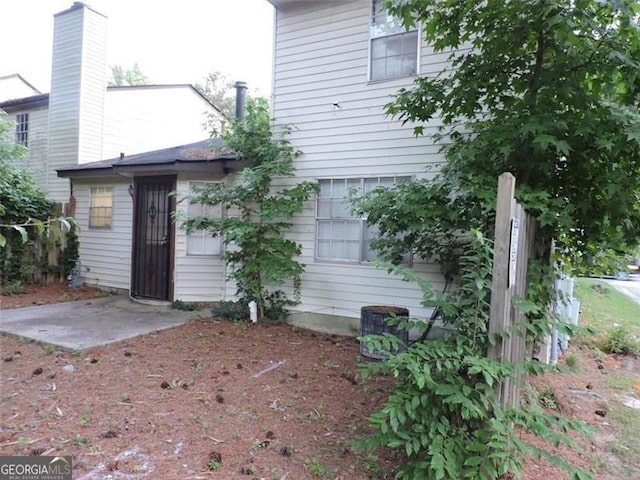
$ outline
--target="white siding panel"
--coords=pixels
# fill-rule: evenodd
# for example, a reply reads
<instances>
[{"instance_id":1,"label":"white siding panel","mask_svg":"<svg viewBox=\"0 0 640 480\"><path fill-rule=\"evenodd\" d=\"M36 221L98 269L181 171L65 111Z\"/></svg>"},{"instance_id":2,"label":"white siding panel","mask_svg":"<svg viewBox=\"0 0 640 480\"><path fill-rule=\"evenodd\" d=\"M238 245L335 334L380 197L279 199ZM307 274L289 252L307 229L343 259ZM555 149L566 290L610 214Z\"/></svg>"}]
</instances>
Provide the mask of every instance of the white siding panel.
<instances>
[{"instance_id":1,"label":"white siding panel","mask_svg":"<svg viewBox=\"0 0 640 480\"><path fill-rule=\"evenodd\" d=\"M370 0L355 0L346 2L307 2L279 8L276 15L273 112L277 124L293 126L291 142L304 153L297 161L297 180L316 180L321 178L359 177L393 175L410 175L416 178L430 177L438 170L443 158L430 136L441 123L436 120L425 126L426 137L415 138L413 128L387 116L383 108L401 87L411 87L414 77L368 82L369 48ZM323 263L315 260L315 203L310 201L302 214L295 219L290 235L304 246L301 259L307 266L302 278L301 304L293 310L358 318L362 306L372 304L400 305L408 307L412 315L425 316L430 313L420 305L421 294L418 288L368 264ZM423 75L432 75L448 67L448 53L434 53L428 45L421 44L419 72ZM443 281L436 266L416 262L414 270L435 282L435 288L442 288Z\"/></svg>"},{"instance_id":2,"label":"white siding panel","mask_svg":"<svg viewBox=\"0 0 640 480\"><path fill-rule=\"evenodd\" d=\"M225 293L225 269L224 262L220 256L208 255L188 255L186 246L187 242L187 237L185 233L180 227L180 221L176 226L174 275L175 285L174 299L189 302L211 302L223 300ZM202 180L221 181L221 177L212 177L206 178L201 175L196 177L183 174L178 177L177 187L178 199L185 197L189 191L189 180L204 181ZM188 204L184 201L178 203L176 208L179 215L186 214Z\"/></svg>"},{"instance_id":3,"label":"white siding panel","mask_svg":"<svg viewBox=\"0 0 640 480\"><path fill-rule=\"evenodd\" d=\"M209 135L205 125L208 114L213 114L216 110L189 86L183 85L133 88L112 88L107 91L105 113L105 131L103 149L103 158L116 158L122 152L128 155L205 140Z\"/></svg>"},{"instance_id":4,"label":"white siding panel","mask_svg":"<svg viewBox=\"0 0 640 480\"><path fill-rule=\"evenodd\" d=\"M73 190L76 201L76 220L80 226L79 241L80 245L79 250L83 281L88 285L130 290L130 281L132 238L132 199L128 192L129 182L125 180L104 179L103 181L97 180L74 180L73 185ZM113 229L89 229L89 220L90 191L91 187L113 187Z\"/></svg>"},{"instance_id":5,"label":"white siding panel","mask_svg":"<svg viewBox=\"0 0 640 480\"><path fill-rule=\"evenodd\" d=\"M23 158L19 161L18 165L27 168L33 175L36 185L41 189L46 191L47 183L47 167L48 129L48 111L47 107L41 107L39 108L17 111L7 115L6 120L11 121L15 121L18 114L28 113L29 117L28 136L28 150ZM10 140L14 139L13 135Z\"/></svg>"}]
</instances>

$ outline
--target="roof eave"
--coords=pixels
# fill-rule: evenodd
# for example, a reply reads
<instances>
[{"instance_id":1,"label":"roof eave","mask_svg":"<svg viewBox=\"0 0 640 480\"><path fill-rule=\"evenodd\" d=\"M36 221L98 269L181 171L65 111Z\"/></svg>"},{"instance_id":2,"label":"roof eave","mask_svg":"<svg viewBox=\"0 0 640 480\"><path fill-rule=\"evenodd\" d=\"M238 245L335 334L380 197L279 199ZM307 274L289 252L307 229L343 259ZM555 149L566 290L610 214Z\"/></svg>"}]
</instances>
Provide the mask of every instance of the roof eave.
<instances>
[{"instance_id":1,"label":"roof eave","mask_svg":"<svg viewBox=\"0 0 640 480\"><path fill-rule=\"evenodd\" d=\"M4 110L5 112L10 113L19 110L35 108L43 106L47 106L49 101L49 94L47 93L22 98L6 100L7 101L0 102L0 109Z\"/></svg>"},{"instance_id":2,"label":"roof eave","mask_svg":"<svg viewBox=\"0 0 640 480\"><path fill-rule=\"evenodd\" d=\"M169 174L189 172L196 173L225 174L224 175L236 172L246 167L251 165L251 163L243 160L238 160L232 157L226 158L218 158L210 160L176 161L169 163L162 163L138 165L113 165L108 167L92 168L81 168L75 167L56 170L58 177L65 178L90 178L144 174Z\"/></svg>"}]
</instances>

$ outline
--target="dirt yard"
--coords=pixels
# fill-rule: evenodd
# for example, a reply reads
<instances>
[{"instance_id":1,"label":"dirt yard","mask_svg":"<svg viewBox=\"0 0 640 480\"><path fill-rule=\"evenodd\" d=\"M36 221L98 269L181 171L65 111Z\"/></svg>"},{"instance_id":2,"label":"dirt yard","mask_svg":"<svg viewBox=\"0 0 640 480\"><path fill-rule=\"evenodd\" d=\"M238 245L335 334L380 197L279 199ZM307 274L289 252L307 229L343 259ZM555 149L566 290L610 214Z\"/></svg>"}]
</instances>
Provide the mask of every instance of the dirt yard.
<instances>
[{"instance_id":1,"label":"dirt yard","mask_svg":"<svg viewBox=\"0 0 640 480\"><path fill-rule=\"evenodd\" d=\"M83 352L69 352L8 337L0 336L0 455L73 454L76 480L233 478L302 480L315 478L360 480L390 478L394 461L380 457L376 473L370 460L352 450L350 440L367 430L366 416L380 406L390 387L381 380L363 385L358 372L358 345L355 339L315 333L294 327L238 324L202 318L176 328ZM563 457L595 473L596 479L634 478L623 460L608 447L615 436L607 419L595 411L609 410L621 394L640 393L640 383L621 383L628 391L611 388L610 378L624 371L640 372L638 360L594 357L590 351L575 349L576 363L568 374L547 376L534 382L551 409L580 418L595 428L595 436L580 439L584 452L558 451ZM546 464L532 460L527 465L525 480L568 479ZM3 307L32 304L48 298L60 301L60 292L48 295L38 292L21 296L22 304L2 297ZM71 299L93 298L95 291L69 292Z\"/></svg>"},{"instance_id":2,"label":"dirt yard","mask_svg":"<svg viewBox=\"0 0 640 480\"><path fill-rule=\"evenodd\" d=\"M67 287L66 283L61 282L57 282L46 285L25 285L21 293L7 296L5 295L0 295L0 309L8 309L49 304L91 299L111 295L106 291L91 287L84 287L75 289Z\"/></svg>"}]
</instances>

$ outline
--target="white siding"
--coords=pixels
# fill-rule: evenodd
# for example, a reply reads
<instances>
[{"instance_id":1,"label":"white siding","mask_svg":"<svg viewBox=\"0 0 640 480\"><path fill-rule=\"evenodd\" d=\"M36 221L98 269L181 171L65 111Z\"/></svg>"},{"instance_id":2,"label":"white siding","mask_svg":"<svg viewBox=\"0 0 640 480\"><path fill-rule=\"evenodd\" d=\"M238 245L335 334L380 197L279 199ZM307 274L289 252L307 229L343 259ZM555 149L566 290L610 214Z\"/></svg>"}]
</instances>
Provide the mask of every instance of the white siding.
<instances>
[{"instance_id":1,"label":"white siding","mask_svg":"<svg viewBox=\"0 0 640 480\"><path fill-rule=\"evenodd\" d=\"M88 285L94 286L116 288L129 290L130 280L132 240L132 208L133 202L128 190L130 182L125 179L97 179L87 180L75 179L73 183L73 194L76 200L76 213L75 218L80 228L79 239L80 245L79 250L83 281ZM89 212L91 187L113 187L113 225L111 229L89 229Z\"/></svg>"},{"instance_id":2,"label":"white siding","mask_svg":"<svg viewBox=\"0 0 640 480\"><path fill-rule=\"evenodd\" d=\"M208 138L209 134L204 127L207 118L206 113L212 113L216 110L188 85L177 85L175 86L154 86L131 88L110 88L107 92L105 114L105 129L103 155L105 159L118 157L122 151L127 155L196 142Z\"/></svg>"},{"instance_id":3,"label":"white siding","mask_svg":"<svg viewBox=\"0 0 640 480\"><path fill-rule=\"evenodd\" d=\"M51 92L49 98L49 123L48 180L47 189L50 199L58 201L67 201L69 197L69 183L67 179L59 179L55 169L79 163L80 159L84 162L101 160L102 123L105 85L106 31L106 17L85 6L75 6L56 15L54 25L54 42L52 66Z\"/></svg>"},{"instance_id":4,"label":"white siding","mask_svg":"<svg viewBox=\"0 0 640 480\"><path fill-rule=\"evenodd\" d=\"M223 300L225 287L225 269L224 262L220 256L208 255L188 255L186 245L186 234L180 227L180 221L176 226L174 279L175 285L174 299L189 302L211 302ZM189 190L189 180L206 181L204 180L221 181L221 177L208 177L202 174L198 176L181 174L178 178L177 186L178 200L185 197ZM186 214L187 203L178 201L176 209L179 213Z\"/></svg>"},{"instance_id":5,"label":"white siding","mask_svg":"<svg viewBox=\"0 0 640 480\"><path fill-rule=\"evenodd\" d=\"M429 174L424 169L429 166L437 169L443 158L429 137L415 138L411 127L389 118L384 114L384 107L400 87L411 86L413 77L368 83L370 0L357 0L345 2L304 2L277 9L274 72L274 115L277 124L290 124L294 126L291 141L304 153L297 162L297 180L316 180L322 178L363 177L407 175L419 178ZM358 318L362 306L372 304L408 306L412 315L425 316L429 312L420 306L421 295L418 288L367 264L330 263L315 260L315 202L309 202L303 214L296 218L291 236L303 244L302 261L307 265L302 280L302 296L298 311ZM425 43L420 48L420 74L432 74L446 67L447 54L436 54ZM436 266L417 263L413 268L436 282L437 289L443 282ZM433 122L424 129L427 134L434 131L439 122Z\"/></svg>"},{"instance_id":6,"label":"white siding","mask_svg":"<svg viewBox=\"0 0 640 480\"><path fill-rule=\"evenodd\" d=\"M10 121L15 121L18 114L29 113L28 142L28 150L19 165L28 169L32 172L36 184L41 190L46 190L47 180L46 160L47 156L48 138L48 109L44 107L22 110L17 110L7 115L6 119Z\"/></svg>"}]
</instances>

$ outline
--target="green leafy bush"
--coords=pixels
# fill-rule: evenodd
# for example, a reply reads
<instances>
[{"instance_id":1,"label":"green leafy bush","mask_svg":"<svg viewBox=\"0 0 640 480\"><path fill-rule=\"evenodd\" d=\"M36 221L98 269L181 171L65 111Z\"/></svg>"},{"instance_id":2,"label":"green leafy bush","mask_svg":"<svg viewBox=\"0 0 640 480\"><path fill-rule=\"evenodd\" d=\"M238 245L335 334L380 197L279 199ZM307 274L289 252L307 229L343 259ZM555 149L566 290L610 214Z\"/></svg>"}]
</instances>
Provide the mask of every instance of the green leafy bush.
<instances>
[{"instance_id":1,"label":"green leafy bush","mask_svg":"<svg viewBox=\"0 0 640 480\"><path fill-rule=\"evenodd\" d=\"M606 338L600 342L599 347L605 353L625 355L640 355L640 342L637 338L633 336L622 327L619 327L607 334Z\"/></svg>"},{"instance_id":2,"label":"green leafy bush","mask_svg":"<svg viewBox=\"0 0 640 480\"><path fill-rule=\"evenodd\" d=\"M395 476L399 480L458 479L496 480L508 475L520 476L523 461L528 455L542 456L572 473L575 478L590 478L545 451L526 444L520 440L520 429L527 430L543 438L571 444L570 438L561 433L570 428L584 430L580 424L543 411L535 401L516 409L502 409L496 391L496 385L513 376L516 366L488 358L486 353L491 339L487 334L491 288L492 249L481 233L473 232L466 254L461 257L459 286L447 296L434 292L430 285L402 267L392 268L407 280L415 279L422 287L425 305L439 304L445 326L454 328L456 332L436 340L413 343L404 353L392 355L398 341L393 335L365 337L368 346L386 353L389 359L382 363L369 363L363 366L363 377L367 378L374 374L392 375L397 383L382 408L369 417L375 433L358 441L357 446L364 450L373 451L382 447L391 449L403 457L403 461ZM407 320L397 324L404 328L425 328L425 323Z\"/></svg>"},{"instance_id":3,"label":"green leafy bush","mask_svg":"<svg viewBox=\"0 0 640 480\"><path fill-rule=\"evenodd\" d=\"M223 301L211 309L212 316L219 318L228 320L234 322L238 322L246 320L249 318L249 309L248 302L242 301Z\"/></svg>"},{"instance_id":4,"label":"green leafy bush","mask_svg":"<svg viewBox=\"0 0 640 480\"><path fill-rule=\"evenodd\" d=\"M189 218L181 225L187 232L194 230L205 230L214 236L220 236L224 244L237 248L228 248L223 258L229 267L230 277L237 283L237 294L246 305L252 300L257 303L259 319L282 320L286 317L286 306L298 303L300 277L305 266L295 258L301 254L302 248L300 244L285 237L285 233L292 227L291 217L301 212L304 204L319 187L315 182L300 182L288 187L278 187L277 182L295 177L294 159L300 154L286 138L290 130L285 127L279 137L273 133L268 102L264 99L248 99L245 119L230 119L230 125L223 137L226 148L236 153L240 159L249 163L229 185L220 183L210 184L197 189L191 196L191 200L204 205L221 206L223 211L238 210L239 214L220 217L205 217ZM294 299L289 299L282 288L288 282L293 283Z\"/></svg>"}]
</instances>

